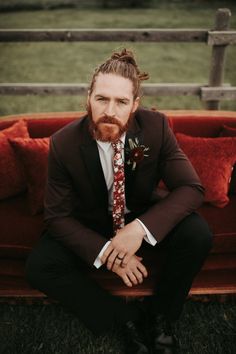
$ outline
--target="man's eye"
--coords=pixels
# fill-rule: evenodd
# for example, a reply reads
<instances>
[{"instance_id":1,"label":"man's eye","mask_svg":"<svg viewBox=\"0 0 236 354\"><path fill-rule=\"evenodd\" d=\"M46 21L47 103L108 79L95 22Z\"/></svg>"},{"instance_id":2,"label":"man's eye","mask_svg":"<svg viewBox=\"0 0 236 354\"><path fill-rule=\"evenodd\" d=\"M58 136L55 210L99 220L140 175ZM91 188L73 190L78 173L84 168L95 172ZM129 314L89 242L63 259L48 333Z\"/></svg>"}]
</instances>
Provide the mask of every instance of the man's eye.
<instances>
[{"instance_id":1,"label":"man's eye","mask_svg":"<svg viewBox=\"0 0 236 354\"><path fill-rule=\"evenodd\" d=\"M122 100L120 100L119 103L125 105L127 104L127 102Z\"/></svg>"}]
</instances>

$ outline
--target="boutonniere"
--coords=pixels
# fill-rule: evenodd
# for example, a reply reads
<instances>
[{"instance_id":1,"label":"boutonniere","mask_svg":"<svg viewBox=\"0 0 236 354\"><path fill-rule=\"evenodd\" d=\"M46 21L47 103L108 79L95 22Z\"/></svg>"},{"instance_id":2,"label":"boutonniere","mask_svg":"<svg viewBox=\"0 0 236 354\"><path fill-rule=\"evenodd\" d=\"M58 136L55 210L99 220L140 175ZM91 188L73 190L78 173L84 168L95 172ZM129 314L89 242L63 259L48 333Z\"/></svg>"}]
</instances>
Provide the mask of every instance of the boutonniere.
<instances>
[{"instance_id":1,"label":"boutonniere","mask_svg":"<svg viewBox=\"0 0 236 354\"><path fill-rule=\"evenodd\" d=\"M145 145L140 145L138 138L135 138L133 141L130 137L130 139L128 139L129 146L126 150L127 155L128 159L127 160L127 164L130 165L132 164L132 170L135 170L137 164L141 162L144 158L149 156L149 155L145 153L149 150L149 148L144 146Z\"/></svg>"}]
</instances>

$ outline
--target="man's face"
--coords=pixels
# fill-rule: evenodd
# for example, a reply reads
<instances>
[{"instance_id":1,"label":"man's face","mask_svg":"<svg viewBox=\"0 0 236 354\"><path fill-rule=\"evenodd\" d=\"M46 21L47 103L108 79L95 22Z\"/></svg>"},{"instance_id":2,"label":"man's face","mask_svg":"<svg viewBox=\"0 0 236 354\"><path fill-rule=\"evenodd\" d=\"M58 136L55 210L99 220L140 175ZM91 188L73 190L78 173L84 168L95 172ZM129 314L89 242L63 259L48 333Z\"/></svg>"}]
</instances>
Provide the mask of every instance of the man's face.
<instances>
[{"instance_id":1,"label":"man's face","mask_svg":"<svg viewBox=\"0 0 236 354\"><path fill-rule=\"evenodd\" d=\"M134 100L133 93L133 84L131 80L112 74L105 74L99 73L96 79L92 93L88 97L87 102L88 108L88 112L91 117L91 130L94 138L103 141L113 142L120 138L121 135L127 130L129 122L133 114L138 107L139 101L139 97Z\"/></svg>"}]
</instances>

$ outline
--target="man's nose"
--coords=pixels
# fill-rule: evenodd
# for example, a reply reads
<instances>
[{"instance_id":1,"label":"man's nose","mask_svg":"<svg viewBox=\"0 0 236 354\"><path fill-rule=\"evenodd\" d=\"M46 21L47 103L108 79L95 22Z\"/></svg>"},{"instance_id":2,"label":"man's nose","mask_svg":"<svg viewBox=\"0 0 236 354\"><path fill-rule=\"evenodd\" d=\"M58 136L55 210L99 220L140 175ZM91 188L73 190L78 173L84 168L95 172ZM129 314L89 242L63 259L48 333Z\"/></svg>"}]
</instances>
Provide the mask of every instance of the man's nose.
<instances>
[{"instance_id":1,"label":"man's nose","mask_svg":"<svg viewBox=\"0 0 236 354\"><path fill-rule=\"evenodd\" d=\"M105 108L105 111L104 112L106 116L115 117L116 114L115 109L115 104L112 102L108 102Z\"/></svg>"}]
</instances>

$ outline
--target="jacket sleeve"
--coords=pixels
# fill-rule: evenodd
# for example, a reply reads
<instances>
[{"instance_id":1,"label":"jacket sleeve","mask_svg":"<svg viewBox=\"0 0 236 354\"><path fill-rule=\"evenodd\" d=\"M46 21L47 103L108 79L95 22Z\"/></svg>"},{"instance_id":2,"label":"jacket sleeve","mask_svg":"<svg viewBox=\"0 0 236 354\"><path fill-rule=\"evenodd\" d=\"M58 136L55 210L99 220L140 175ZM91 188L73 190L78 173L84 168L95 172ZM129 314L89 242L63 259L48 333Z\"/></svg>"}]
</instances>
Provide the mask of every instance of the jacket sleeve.
<instances>
[{"instance_id":1,"label":"jacket sleeve","mask_svg":"<svg viewBox=\"0 0 236 354\"><path fill-rule=\"evenodd\" d=\"M45 196L45 215L44 220L46 228L49 232L50 236L60 242L69 249L75 253L87 263L92 266L97 256L107 240L106 238L85 226L73 217L73 212L75 199L75 193L70 175L59 157L56 150L55 144L52 136L50 143L48 166L48 177Z\"/></svg>"},{"instance_id":2,"label":"jacket sleeve","mask_svg":"<svg viewBox=\"0 0 236 354\"><path fill-rule=\"evenodd\" d=\"M155 238L159 242L164 239L167 234L185 217L201 206L204 196L204 189L194 168L186 156L180 148L172 131L168 125L167 119L164 116L163 123L163 137L159 159L158 167L162 178L167 187L170 191L167 196L152 206L142 215L138 217L144 224Z\"/></svg>"}]
</instances>

